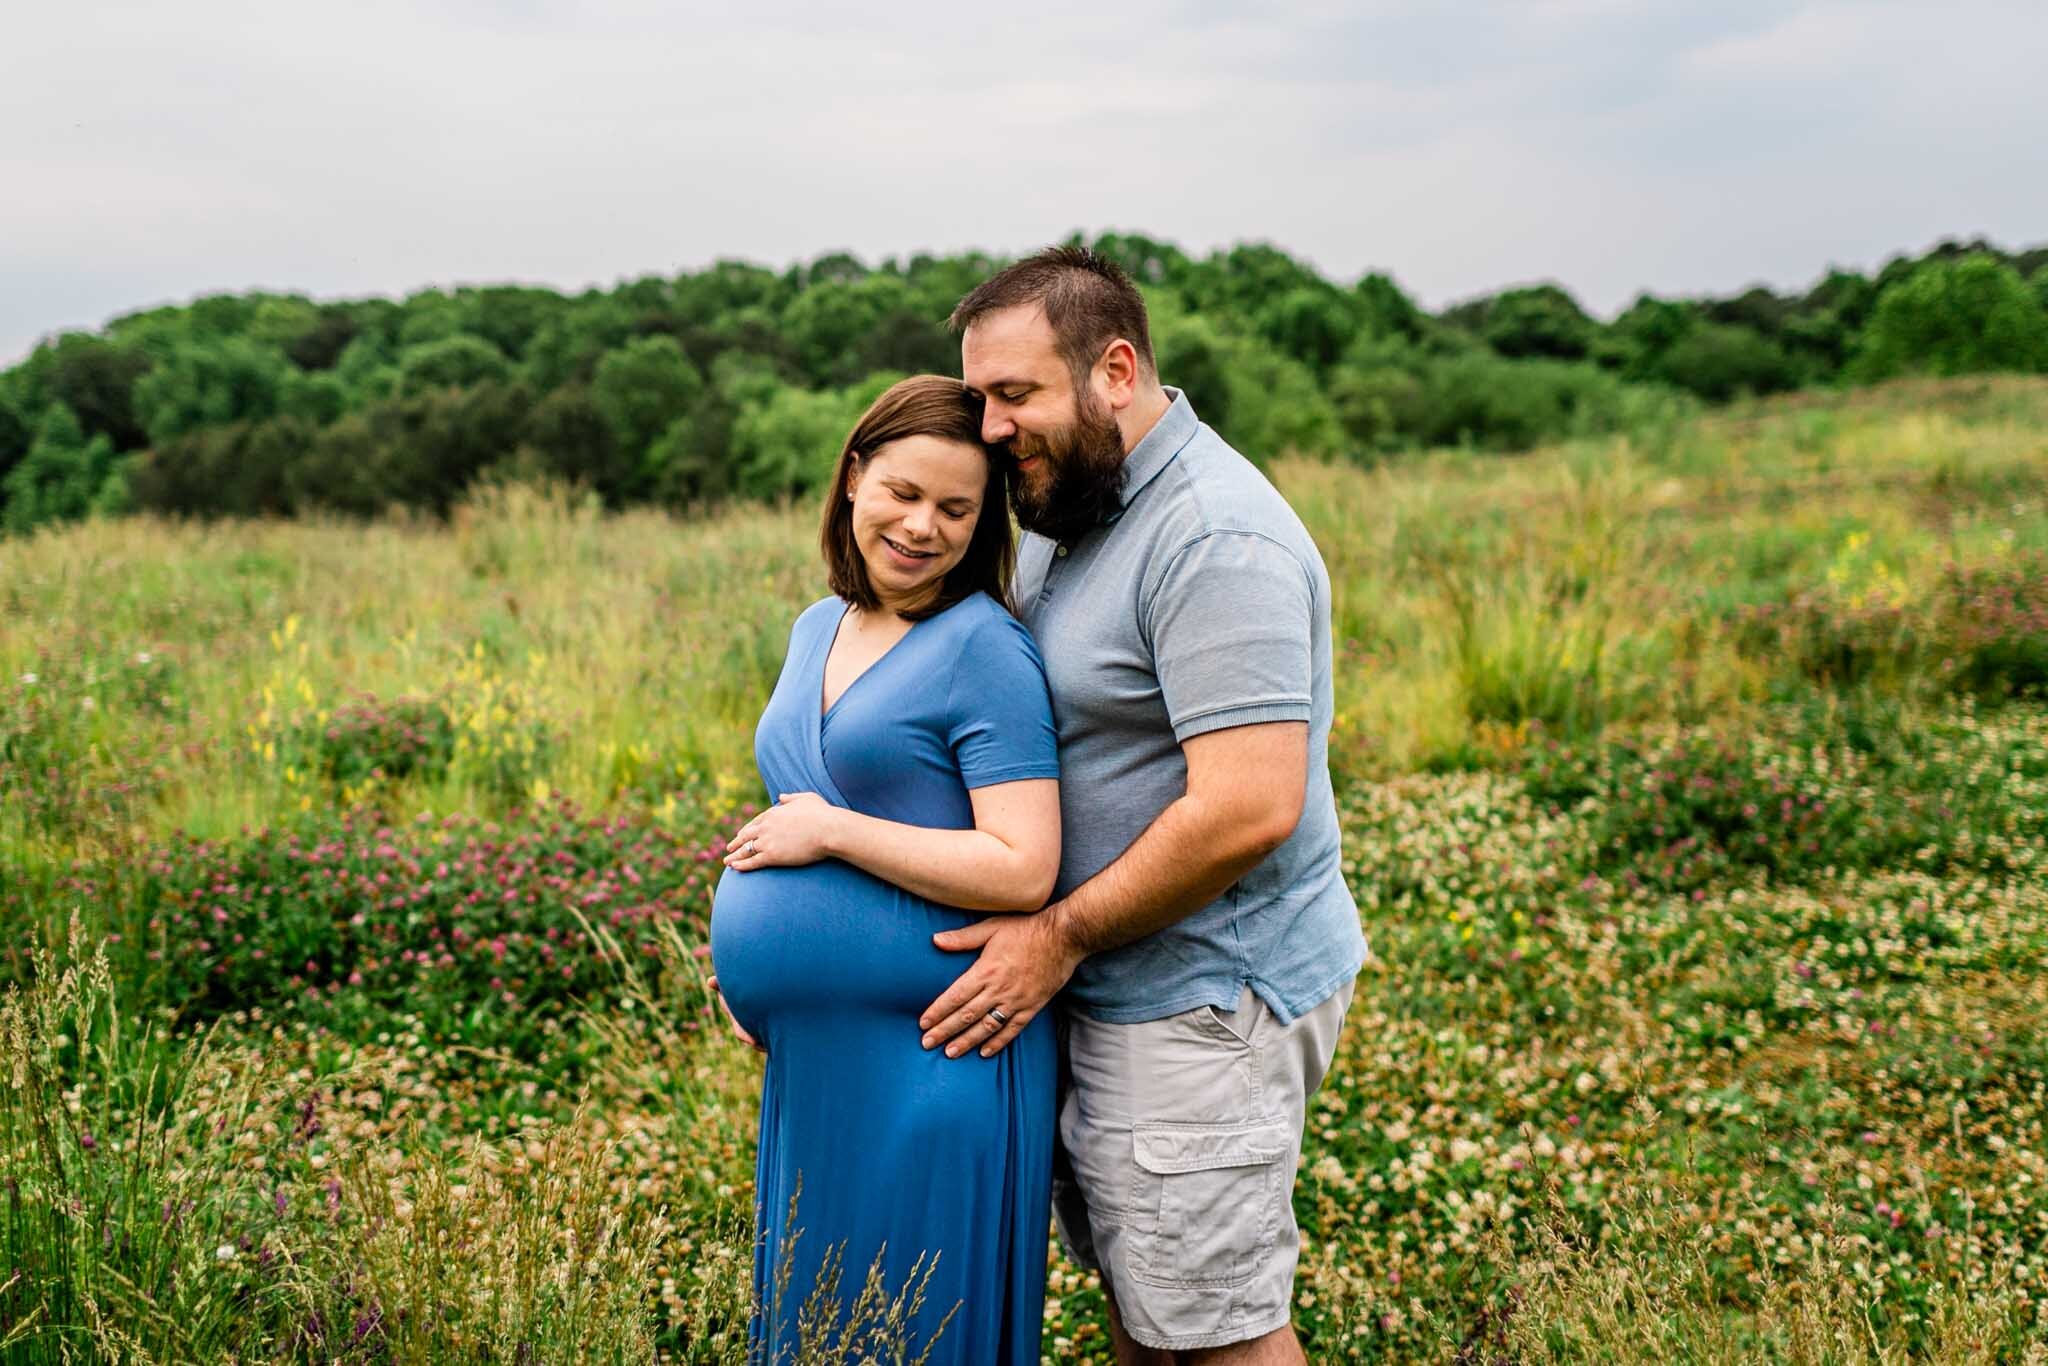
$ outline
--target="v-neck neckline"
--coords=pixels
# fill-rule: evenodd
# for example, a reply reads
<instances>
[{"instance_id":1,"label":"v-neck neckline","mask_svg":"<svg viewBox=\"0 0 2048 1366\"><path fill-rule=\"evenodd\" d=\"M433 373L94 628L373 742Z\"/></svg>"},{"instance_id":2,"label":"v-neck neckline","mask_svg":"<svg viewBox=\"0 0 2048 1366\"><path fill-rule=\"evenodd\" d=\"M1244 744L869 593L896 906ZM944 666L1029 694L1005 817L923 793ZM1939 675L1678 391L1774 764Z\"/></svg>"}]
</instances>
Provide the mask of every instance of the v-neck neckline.
<instances>
[{"instance_id":1,"label":"v-neck neckline","mask_svg":"<svg viewBox=\"0 0 2048 1366\"><path fill-rule=\"evenodd\" d=\"M825 677L829 669L830 657L846 619L853 609L853 603L848 603L826 639L819 666L818 704L814 712L821 727L862 681L876 670L907 641L924 622L933 619L928 617L913 621L904 633L846 684L828 706L824 701Z\"/></svg>"}]
</instances>

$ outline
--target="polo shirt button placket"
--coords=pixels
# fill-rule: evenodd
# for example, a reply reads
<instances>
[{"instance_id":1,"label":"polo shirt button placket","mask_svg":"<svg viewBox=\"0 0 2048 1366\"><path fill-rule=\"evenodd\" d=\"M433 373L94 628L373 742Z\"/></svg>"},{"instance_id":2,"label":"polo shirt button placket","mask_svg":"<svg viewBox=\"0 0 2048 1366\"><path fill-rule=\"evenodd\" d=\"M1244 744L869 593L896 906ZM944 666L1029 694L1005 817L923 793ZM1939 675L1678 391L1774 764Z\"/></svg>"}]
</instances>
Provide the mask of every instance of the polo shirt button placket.
<instances>
[{"instance_id":1,"label":"polo shirt button placket","mask_svg":"<svg viewBox=\"0 0 2048 1366\"><path fill-rule=\"evenodd\" d=\"M1038 599L1039 603L1044 604L1051 602L1055 583L1063 566L1058 562L1065 559L1069 548L1063 543L1055 543L1054 556L1056 561L1047 567Z\"/></svg>"}]
</instances>

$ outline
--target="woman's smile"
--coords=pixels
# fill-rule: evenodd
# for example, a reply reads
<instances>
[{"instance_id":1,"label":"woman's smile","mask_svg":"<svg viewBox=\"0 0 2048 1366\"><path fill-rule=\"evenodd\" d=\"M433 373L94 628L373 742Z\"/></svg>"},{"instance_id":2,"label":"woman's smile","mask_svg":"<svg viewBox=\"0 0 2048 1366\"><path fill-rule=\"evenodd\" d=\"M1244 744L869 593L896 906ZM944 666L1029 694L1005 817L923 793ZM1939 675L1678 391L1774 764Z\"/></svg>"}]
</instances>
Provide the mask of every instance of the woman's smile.
<instances>
[{"instance_id":1,"label":"woman's smile","mask_svg":"<svg viewBox=\"0 0 2048 1366\"><path fill-rule=\"evenodd\" d=\"M988 455L974 444L919 433L883 445L856 468L848 493L852 502L851 531L874 588L886 606L896 609L929 595L961 561L973 537L988 476Z\"/></svg>"},{"instance_id":2,"label":"woman's smile","mask_svg":"<svg viewBox=\"0 0 2048 1366\"><path fill-rule=\"evenodd\" d=\"M915 550L904 543L886 535L879 537L891 552L905 563L905 567L914 569L923 567L924 563L938 556L940 552L936 549Z\"/></svg>"}]
</instances>

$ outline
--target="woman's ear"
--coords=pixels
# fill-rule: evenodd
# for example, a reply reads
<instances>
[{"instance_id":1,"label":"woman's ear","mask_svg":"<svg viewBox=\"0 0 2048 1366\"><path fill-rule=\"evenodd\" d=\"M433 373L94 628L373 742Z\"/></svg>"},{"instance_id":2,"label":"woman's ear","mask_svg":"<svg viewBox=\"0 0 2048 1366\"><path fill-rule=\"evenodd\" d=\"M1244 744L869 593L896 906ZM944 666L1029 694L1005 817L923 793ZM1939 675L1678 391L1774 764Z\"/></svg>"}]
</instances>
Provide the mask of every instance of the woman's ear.
<instances>
[{"instance_id":1,"label":"woman's ear","mask_svg":"<svg viewBox=\"0 0 2048 1366\"><path fill-rule=\"evenodd\" d=\"M844 490L846 498L850 501L854 500L865 461L856 451L848 464Z\"/></svg>"}]
</instances>

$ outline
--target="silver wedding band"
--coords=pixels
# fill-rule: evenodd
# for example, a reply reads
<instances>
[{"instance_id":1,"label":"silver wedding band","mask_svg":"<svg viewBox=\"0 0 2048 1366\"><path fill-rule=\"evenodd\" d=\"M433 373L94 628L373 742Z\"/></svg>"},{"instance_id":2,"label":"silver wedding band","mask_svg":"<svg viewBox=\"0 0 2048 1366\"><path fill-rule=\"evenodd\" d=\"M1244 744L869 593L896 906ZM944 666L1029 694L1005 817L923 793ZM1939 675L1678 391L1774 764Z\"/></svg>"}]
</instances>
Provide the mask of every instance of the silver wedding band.
<instances>
[{"instance_id":1,"label":"silver wedding band","mask_svg":"<svg viewBox=\"0 0 2048 1366\"><path fill-rule=\"evenodd\" d=\"M1006 1025L1009 1021L1009 1017L999 1008L991 1008L987 1013L987 1017L993 1019L1000 1025Z\"/></svg>"},{"instance_id":2,"label":"silver wedding band","mask_svg":"<svg viewBox=\"0 0 2048 1366\"><path fill-rule=\"evenodd\" d=\"M751 856L754 852L757 846L757 841L750 839L742 848L742 856Z\"/></svg>"}]
</instances>

